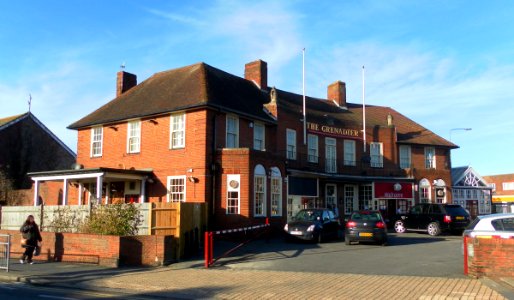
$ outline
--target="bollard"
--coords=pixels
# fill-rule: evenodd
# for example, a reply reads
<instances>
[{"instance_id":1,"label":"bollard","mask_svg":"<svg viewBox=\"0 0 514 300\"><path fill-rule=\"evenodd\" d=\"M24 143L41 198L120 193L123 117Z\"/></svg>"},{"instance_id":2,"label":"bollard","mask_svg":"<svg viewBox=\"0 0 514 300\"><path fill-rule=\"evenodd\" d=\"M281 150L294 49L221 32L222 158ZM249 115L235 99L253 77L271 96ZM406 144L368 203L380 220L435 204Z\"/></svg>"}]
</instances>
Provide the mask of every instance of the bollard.
<instances>
[{"instance_id":1,"label":"bollard","mask_svg":"<svg viewBox=\"0 0 514 300\"><path fill-rule=\"evenodd\" d=\"M463 244L464 268L464 275L468 275L468 253L467 236L464 236Z\"/></svg>"},{"instance_id":2,"label":"bollard","mask_svg":"<svg viewBox=\"0 0 514 300\"><path fill-rule=\"evenodd\" d=\"M204 235L204 252L205 268L209 268L209 262L210 264L209 256L210 248L209 241L210 243L209 233L207 230Z\"/></svg>"}]
</instances>

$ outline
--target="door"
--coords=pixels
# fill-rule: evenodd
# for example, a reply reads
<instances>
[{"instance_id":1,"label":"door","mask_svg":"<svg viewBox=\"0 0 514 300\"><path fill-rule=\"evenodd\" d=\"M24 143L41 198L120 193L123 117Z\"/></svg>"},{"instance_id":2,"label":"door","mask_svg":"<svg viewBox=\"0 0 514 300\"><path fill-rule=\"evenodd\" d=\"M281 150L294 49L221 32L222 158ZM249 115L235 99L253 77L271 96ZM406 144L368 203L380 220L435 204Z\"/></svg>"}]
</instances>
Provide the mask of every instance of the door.
<instances>
[{"instance_id":1,"label":"door","mask_svg":"<svg viewBox=\"0 0 514 300\"><path fill-rule=\"evenodd\" d=\"M470 214L473 220L474 219L478 216L478 200L468 200L467 203L467 207Z\"/></svg>"},{"instance_id":2,"label":"door","mask_svg":"<svg viewBox=\"0 0 514 300\"><path fill-rule=\"evenodd\" d=\"M337 186L334 184L326 184L325 189L325 200L326 208L332 211L337 215L338 215L337 199Z\"/></svg>"}]
</instances>

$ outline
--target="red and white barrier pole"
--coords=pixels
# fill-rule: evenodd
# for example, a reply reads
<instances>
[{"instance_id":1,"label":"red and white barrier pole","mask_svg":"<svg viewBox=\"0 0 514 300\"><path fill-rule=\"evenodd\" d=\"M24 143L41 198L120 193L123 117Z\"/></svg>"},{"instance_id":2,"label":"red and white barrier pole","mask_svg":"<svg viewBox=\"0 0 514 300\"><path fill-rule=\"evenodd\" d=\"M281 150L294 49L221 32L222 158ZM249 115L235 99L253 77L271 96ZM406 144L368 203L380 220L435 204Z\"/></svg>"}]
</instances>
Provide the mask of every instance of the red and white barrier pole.
<instances>
[{"instance_id":1,"label":"red and white barrier pole","mask_svg":"<svg viewBox=\"0 0 514 300\"><path fill-rule=\"evenodd\" d=\"M467 241L468 237L466 236L464 236L463 247L465 248L463 249L464 255L464 275L468 275L468 248Z\"/></svg>"}]
</instances>

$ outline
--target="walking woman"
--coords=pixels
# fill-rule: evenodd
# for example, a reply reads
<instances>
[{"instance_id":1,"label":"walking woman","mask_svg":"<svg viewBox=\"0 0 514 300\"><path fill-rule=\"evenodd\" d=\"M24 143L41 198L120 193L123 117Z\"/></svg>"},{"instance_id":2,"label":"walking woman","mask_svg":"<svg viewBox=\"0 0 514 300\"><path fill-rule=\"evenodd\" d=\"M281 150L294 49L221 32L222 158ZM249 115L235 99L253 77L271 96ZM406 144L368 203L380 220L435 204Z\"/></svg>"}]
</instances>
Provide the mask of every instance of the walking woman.
<instances>
[{"instance_id":1,"label":"walking woman","mask_svg":"<svg viewBox=\"0 0 514 300\"><path fill-rule=\"evenodd\" d=\"M23 225L21 226L20 231L22 234L22 247L26 249L20 260L20 263L23 264L26 262L33 265L32 259L34 251L38 245L38 242L42 242L42 238L37 224L36 224L33 216L29 215Z\"/></svg>"}]
</instances>

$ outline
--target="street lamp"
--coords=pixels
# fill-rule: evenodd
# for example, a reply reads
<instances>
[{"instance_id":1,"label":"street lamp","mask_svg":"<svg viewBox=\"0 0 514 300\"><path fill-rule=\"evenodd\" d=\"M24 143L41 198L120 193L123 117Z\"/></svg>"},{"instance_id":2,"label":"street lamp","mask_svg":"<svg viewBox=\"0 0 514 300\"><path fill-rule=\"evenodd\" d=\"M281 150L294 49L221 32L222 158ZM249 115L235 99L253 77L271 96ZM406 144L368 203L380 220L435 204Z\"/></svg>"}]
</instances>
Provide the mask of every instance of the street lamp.
<instances>
[{"instance_id":1,"label":"street lamp","mask_svg":"<svg viewBox=\"0 0 514 300\"><path fill-rule=\"evenodd\" d=\"M473 129L471 128L451 128L449 134L450 132L450 143L452 140L452 132L455 131L461 130L462 131L470 131Z\"/></svg>"}]
</instances>

